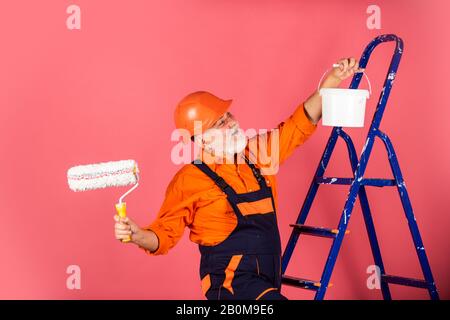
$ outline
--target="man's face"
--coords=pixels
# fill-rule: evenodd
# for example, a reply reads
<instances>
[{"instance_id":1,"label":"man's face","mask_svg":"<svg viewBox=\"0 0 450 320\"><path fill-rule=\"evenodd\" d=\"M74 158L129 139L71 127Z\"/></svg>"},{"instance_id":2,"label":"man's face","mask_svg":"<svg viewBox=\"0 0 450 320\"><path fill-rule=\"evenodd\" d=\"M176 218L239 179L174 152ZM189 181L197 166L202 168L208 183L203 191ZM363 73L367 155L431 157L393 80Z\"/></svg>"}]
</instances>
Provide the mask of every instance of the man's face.
<instances>
[{"instance_id":1,"label":"man's face","mask_svg":"<svg viewBox=\"0 0 450 320\"><path fill-rule=\"evenodd\" d=\"M238 122L230 112L227 112L217 120L212 127L205 131L202 136L202 147L206 150L216 155L222 156L231 155L242 151L246 144L246 138L243 132L240 128Z\"/></svg>"}]
</instances>

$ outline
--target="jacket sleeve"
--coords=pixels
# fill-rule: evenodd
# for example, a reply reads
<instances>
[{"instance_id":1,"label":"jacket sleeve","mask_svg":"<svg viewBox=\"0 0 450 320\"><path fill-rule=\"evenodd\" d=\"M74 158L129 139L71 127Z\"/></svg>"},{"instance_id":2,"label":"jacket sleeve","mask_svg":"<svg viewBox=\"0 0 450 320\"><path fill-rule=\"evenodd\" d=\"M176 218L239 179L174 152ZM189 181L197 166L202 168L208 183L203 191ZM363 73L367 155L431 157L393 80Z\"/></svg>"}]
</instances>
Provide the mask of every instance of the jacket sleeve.
<instances>
[{"instance_id":1,"label":"jacket sleeve","mask_svg":"<svg viewBox=\"0 0 450 320\"><path fill-rule=\"evenodd\" d=\"M304 103L301 103L290 117L281 123L275 128L270 131L255 136L249 140L249 155L251 160L260 165L263 174L268 175L273 175L277 173L279 165L285 161L293 152L297 147L301 145L313 134L317 127L308 117L304 108Z\"/></svg>"},{"instance_id":2,"label":"jacket sleeve","mask_svg":"<svg viewBox=\"0 0 450 320\"><path fill-rule=\"evenodd\" d=\"M279 153L280 164L284 162L293 152L297 147L301 145L313 134L317 127L317 124L313 124L308 117L304 108L304 103L301 103L296 109L292 115L286 120L278 125L279 133L280 148Z\"/></svg>"},{"instance_id":3,"label":"jacket sleeve","mask_svg":"<svg viewBox=\"0 0 450 320\"><path fill-rule=\"evenodd\" d=\"M178 172L170 183L167 188L164 200L156 219L148 226L142 229L154 231L159 241L159 247L153 252L141 247L148 255L159 255L166 254L179 241L183 234L186 226L192 223L193 211L193 203L192 198L186 198L183 189L183 185L184 181L182 172Z\"/></svg>"}]
</instances>

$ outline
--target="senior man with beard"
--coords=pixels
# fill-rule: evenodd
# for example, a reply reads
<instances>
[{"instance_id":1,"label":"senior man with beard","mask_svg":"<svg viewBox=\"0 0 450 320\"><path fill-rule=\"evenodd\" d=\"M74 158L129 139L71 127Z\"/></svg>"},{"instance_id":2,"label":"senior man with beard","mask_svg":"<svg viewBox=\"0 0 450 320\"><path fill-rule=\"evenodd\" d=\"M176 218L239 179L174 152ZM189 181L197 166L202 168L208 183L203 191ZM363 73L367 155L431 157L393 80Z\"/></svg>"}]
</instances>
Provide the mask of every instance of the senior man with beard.
<instances>
[{"instance_id":1,"label":"senior man with beard","mask_svg":"<svg viewBox=\"0 0 450 320\"><path fill-rule=\"evenodd\" d=\"M239 123L229 111L231 100L223 100L206 91L198 91L188 95L181 100L175 111L175 126L186 133L201 148L198 158L191 163L185 165L177 172L167 188L165 199L155 221L146 227L140 228L132 219L115 216L115 237L119 240L131 237L131 241L150 255L166 254L180 239L186 226L190 229L190 240L199 245L201 254L200 275L202 290L207 299L286 299L281 293L281 246L276 217L277 199L275 175L262 163L259 150L252 150L251 146L265 147L264 153L279 156L271 161L269 169L281 163L292 154L295 148L304 143L315 130L322 113L321 97L317 91L297 107L293 114L274 130L264 133L267 144L260 143L258 135L248 140L239 127ZM362 70L354 57L338 61L339 66L332 69L321 84L321 88L335 88L345 79Z\"/></svg>"}]
</instances>

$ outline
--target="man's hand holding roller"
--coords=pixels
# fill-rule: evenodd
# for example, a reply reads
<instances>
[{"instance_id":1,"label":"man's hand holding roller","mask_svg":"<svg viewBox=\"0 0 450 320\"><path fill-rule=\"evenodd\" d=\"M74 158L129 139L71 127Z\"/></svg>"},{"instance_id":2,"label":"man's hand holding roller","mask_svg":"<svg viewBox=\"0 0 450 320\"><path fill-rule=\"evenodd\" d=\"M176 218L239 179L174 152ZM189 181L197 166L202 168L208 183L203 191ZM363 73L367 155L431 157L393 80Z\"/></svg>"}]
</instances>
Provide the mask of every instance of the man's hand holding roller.
<instances>
[{"instance_id":1,"label":"man's hand holding roller","mask_svg":"<svg viewBox=\"0 0 450 320\"><path fill-rule=\"evenodd\" d=\"M117 215L114 216L115 224L115 236L117 240L125 240L131 237L131 242L139 246L152 252L157 250L159 245L157 237L155 233L150 230L145 230L139 227L133 220L128 217L122 218Z\"/></svg>"}]
</instances>

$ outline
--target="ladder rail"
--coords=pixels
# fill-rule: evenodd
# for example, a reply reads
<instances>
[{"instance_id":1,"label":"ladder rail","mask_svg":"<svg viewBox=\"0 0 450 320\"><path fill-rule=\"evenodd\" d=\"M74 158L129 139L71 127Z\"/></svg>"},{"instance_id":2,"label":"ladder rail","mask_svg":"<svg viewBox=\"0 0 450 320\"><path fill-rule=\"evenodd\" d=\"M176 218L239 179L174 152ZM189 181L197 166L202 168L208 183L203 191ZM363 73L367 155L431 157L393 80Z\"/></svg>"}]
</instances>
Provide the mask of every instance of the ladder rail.
<instances>
[{"instance_id":1,"label":"ladder rail","mask_svg":"<svg viewBox=\"0 0 450 320\"><path fill-rule=\"evenodd\" d=\"M378 36L370 42L363 52L360 61L360 67L365 68L374 49L381 43L395 41L395 47L388 70L371 123L364 146L359 159L350 136L340 127L334 127L331 133L311 183L306 197L295 224L303 225L305 222L320 184L337 182L341 184L350 184L350 189L338 225L338 231L331 246L320 281L320 286L316 287L315 299L319 300L324 298L331 276L351 215L357 196L360 202L375 264L380 268L381 278L387 281L381 281L381 288L384 299L390 300L391 296L388 284L389 278L392 284L402 278L386 275L370 209L365 186L397 186L419 259L427 284L431 299L439 299L428 261L413 213L412 208L401 173L399 165L393 148L388 136L381 132L379 128L389 95L396 75L403 51L403 40L392 33ZM395 180L379 179L363 179L363 178L376 136L382 139L388 152L389 159ZM328 179L323 176L337 141L340 136L346 143L353 174L353 179L344 178ZM284 275L299 237L300 233L293 230L283 253L282 260L282 275ZM362 73L355 73L349 88L357 89L362 77ZM410 284L418 282L407 280Z\"/></svg>"},{"instance_id":2,"label":"ladder rail","mask_svg":"<svg viewBox=\"0 0 450 320\"><path fill-rule=\"evenodd\" d=\"M403 44L402 40L394 35L383 35L374 39L365 49L360 60L360 64L361 68L366 68L370 57L374 49L380 44L386 42L395 41L396 45L387 74L367 136L366 140L357 165L354 171L354 179L351 185L338 226L339 232L336 238L333 240L323 272L321 276L321 282L322 286L316 291L315 299L320 300L324 298L338 254L340 250L345 233L341 231L346 229L352 213L356 199L358 195L361 184L374 143L375 138L375 134L379 131L379 127L398 67L403 51ZM349 88L353 89L357 89L363 74L357 73L353 78Z\"/></svg>"},{"instance_id":3,"label":"ladder rail","mask_svg":"<svg viewBox=\"0 0 450 320\"><path fill-rule=\"evenodd\" d=\"M319 186L316 182L315 177L323 175L330 159L333 150L336 144L338 136L335 133L338 128L334 127L331 134L329 138L325 149L322 155L314 176L311 183L306 197L296 221L296 224L304 224L308 215ZM282 256L282 276L286 271L286 270L291 258L295 247L299 237L299 233L292 231Z\"/></svg>"},{"instance_id":4,"label":"ladder rail","mask_svg":"<svg viewBox=\"0 0 450 320\"><path fill-rule=\"evenodd\" d=\"M303 204L295 224L304 224L309 213L313 201L318 190L319 185L316 181L316 177L322 177L328 164L338 138L338 131L342 127L334 127L331 133L324 151L322 155ZM396 41L396 47L394 57L399 56L396 63L397 68L403 49L403 44L400 38L394 35L390 34L380 36L371 41L365 49L359 62L360 68L366 68L368 62L371 54L377 45L383 42L390 41ZM282 256L282 274L285 273L291 258L299 237L299 234L292 231ZM380 106L381 98L384 96L385 90L383 89L378 106L375 112L372 122L371 129L374 125L375 119L379 119L377 122L379 126L384 108L384 106ZM358 87L362 77L362 73L355 73L349 88L356 89ZM387 95L389 95L390 87L387 91ZM371 134L372 130L369 130L369 135ZM393 64L392 60L390 68L391 68ZM383 99L384 103L387 101ZM366 140L366 146L368 141Z\"/></svg>"},{"instance_id":5,"label":"ladder rail","mask_svg":"<svg viewBox=\"0 0 450 320\"><path fill-rule=\"evenodd\" d=\"M358 195L361 184L374 143L376 133L379 127L398 67L403 51L403 42L394 35L383 35L374 39L365 49L360 60L360 64L361 68L366 68L371 55L374 49L380 44L385 42L396 41L396 46L380 96L378 102L358 164L354 170L354 179L351 185L338 226L339 232L337 236L333 241L328 256L321 278L321 282L322 286L316 291L315 298L319 300L323 299L328 286L345 233L341 231L346 229L352 213L356 199ZM363 74L357 73L353 78L350 87L352 89L357 89Z\"/></svg>"},{"instance_id":6,"label":"ladder rail","mask_svg":"<svg viewBox=\"0 0 450 320\"><path fill-rule=\"evenodd\" d=\"M379 269L381 274L386 274L385 269L378 240L376 234L369 203L364 184L359 189L358 198L359 198L367 233L368 235L372 253L375 264ZM357 167L359 160L352 140L350 136L343 130L339 130L340 135L346 143L352 168L353 171L355 171ZM384 300L391 300L391 295L389 287L386 282L380 282L380 286Z\"/></svg>"},{"instance_id":7,"label":"ladder rail","mask_svg":"<svg viewBox=\"0 0 450 320\"><path fill-rule=\"evenodd\" d=\"M338 136L338 131L342 127L334 127L331 133L324 151L309 188L308 192L295 224L304 224L308 215L319 186L315 181L316 177L322 177L325 171L336 143ZM360 68L366 68L368 62L371 54L377 45L383 42L392 41L396 41L396 46L394 55L390 67L389 71L397 70L403 49L403 43L401 39L392 34L380 36L371 41L365 49L359 62ZM378 128L385 106L392 84L393 79L386 83L388 80L386 76L385 84L376 110L374 116L369 134L371 134L374 128ZM284 274L290 261L299 236L298 233L292 232L283 253L282 262L282 274ZM353 78L349 88L357 89L362 77L362 73L356 73ZM385 99L385 94L387 94Z\"/></svg>"},{"instance_id":8,"label":"ladder rail","mask_svg":"<svg viewBox=\"0 0 450 320\"><path fill-rule=\"evenodd\" d=\"M383 141L386 148L391 169L397 183L397 188L408 224L413 240L415 248L425 280L432 285L428 289L431 299L439 299L439 297L434 279L432 273L428 258L427 257L424 246L415 217L412 206L401 171L393 145L389 137L384 133L378 130L377 136Z\"/></svg>"}]
</instances>

